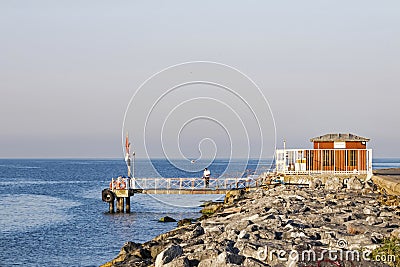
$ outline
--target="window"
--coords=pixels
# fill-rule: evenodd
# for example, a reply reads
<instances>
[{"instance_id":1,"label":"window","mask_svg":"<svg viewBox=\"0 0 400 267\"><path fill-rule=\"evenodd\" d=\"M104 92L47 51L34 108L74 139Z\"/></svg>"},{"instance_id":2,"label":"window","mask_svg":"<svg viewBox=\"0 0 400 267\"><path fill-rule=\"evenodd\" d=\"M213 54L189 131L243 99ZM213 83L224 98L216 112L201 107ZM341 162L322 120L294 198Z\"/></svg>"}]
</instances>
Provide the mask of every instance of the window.
<instances>
[{"instance_id":1,"label":"window","mask_svg":"<svg viewBox=\"0 0 400 267\"><path fill-rule=\"evenodd\" d=\"M323 166L329 166L333 165L333 151L325 150L323 152Z\"/></svg>"},{"instance_id":2,"label":"window","mask_svg":"<svg viewBox=\"0 0 400 267\"><path fill-rule=\"evenodd\" d=\"M348 151L348 166L357 166L357 155L356 150L352 150Z\"/></svg>"}]
</instances>

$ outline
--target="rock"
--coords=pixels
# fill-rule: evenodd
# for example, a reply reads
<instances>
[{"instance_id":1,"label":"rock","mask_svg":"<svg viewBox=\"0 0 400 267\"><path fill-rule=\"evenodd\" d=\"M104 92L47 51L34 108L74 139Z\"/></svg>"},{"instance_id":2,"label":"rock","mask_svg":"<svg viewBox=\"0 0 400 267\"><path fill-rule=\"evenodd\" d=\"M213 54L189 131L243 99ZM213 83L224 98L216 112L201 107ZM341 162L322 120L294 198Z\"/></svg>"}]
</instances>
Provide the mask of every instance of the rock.
<instances>
[{"instance_id":1,"label":"rock","mask_svg":"<svg viewBox=\"0 0 400 267\"><path fill-rule=\"evenodd\" d=\"M161 218L160 217L159 222L176 222L176 220L168 216L166 216Z\"/></svg>"},{"instance_id":2,"label":"rock","mask_svg":"<svg viewBox=\"0 0 400 267\"><path fill-rule=\"evenodd\" d=\"M202 214L206 214L208 215L213 214L219 210L223 207L223 204L221 203L213 203L213 204L205 206L201 211Z\"/></svg>"},{"instance_id":3,"label":"rock","mask_svg":"<svg viewBox=\"0 0 400 267\"><path fill-rule=\"evenodd\" d=\"M320 179L316 178L312 179L311 179L309 183L309 188L313 189L317 189L321 187L322 187L322 181Z\"/></svg>"},{"instance_id":4,"label":"rock","mask_svg":"<svg viewBox=\"0 0 400 267\"><path fill-rule=\"evenodd\" d=\"M244 256L231 253L227 252L222 252L222 253L218 255L216 262L217 265L215 266L225 266L228 264L232 264L241 265L243 262L245 258Z\"/></svg>"},{"instance_id":5,"label":"rock","mask_svg":"<svg viewBox=\"0 0 400 267\"><path fill-rule=\"evenodd\" d=\"M384 212L381 212L379 216L382 217L391 217L394 215L390 212L382 211Z\"/></svg>"},{"instance_id":6,"label":"rock","mask_svg":"<svg viewBox=\"0 0 400 267\"><path fill-rule=\"evenodd\" d=\"M244 260L243 265L243 266L248 267L260 267L269 266L268 264L264 263L256 258L250 257L248 257Z\"/></svg>"},{"instance_id":7,"label":"rock","mask_svg":"<svg viewBox=\"0 0 400 267\"><path fill-rule=\"evenodd\" d=\"M355 176L356 177L352 177L348 180L347 184L347 188L353 190L359 190L363 189L364 186L363 185L361 181L362 180L360 180Z\"/></svg>"},{"instance_id":8,"label":"rock","mask_svg":"<svg viewBox=\"0 0 400 267\"><path fill-rule=\"evenodd\" d=\"M232 204L243 198L245 191L242 189L238 190L232 190L227 192L225 196L224 203L227 204Z\"/></svg>"},{"instance_id":9,"label":"rock","mask_svg":"<svg viewBox=\"0 0 400 267\"><path fill-rule=\"evenodd\" d=\"M244 230L240 231L240 232L238 236L239 239L247 239L251 236L245 231L247 230Z\"/></svg>"},{"instance_id":10,"label":"rock","mask_svg":"<svg viewBox=\"0 0 400 267\"><path fill-rule=\"evenodd\" d=\"M217 226L207 227L203 228L203 231L209 234L219 234L223 233L225 229L224 226L220 225L215 225Z\"/></svg>"},{"instance_id":11,"label":"rock","mask_svg":"<svg viewBox=\"0 0 400 267\"><path fill-rule=\"evenodd\" d=\"M155 262L155 267L160 267L170 262L176 258L182 255L183 253L182 247L178 245L173 245L164 250L159 254L157 256Z\"/></svg>"},{"instance_id":12,"label":"rock","mask_svg":"<svg viewBox=\"0 0 400 267\"><path fill-rule=\"evenodd\" d=\"M201 260L198 265L198 267L210 267L214 266L213 263L215 260L213 262L213 259L203 259L205 260Z\"/></svg>"},{"instance_id":13,"label":"rock","mask_svg":"<svg viewBox=\"0 0 400 267\"><path fill-rule=\"evenodd\" d=\"M190 267L190 262L187 257L178 257L180 258L176 258L170 262L161 266L165 267Z\"/></svg>"},{"instance_id":14,"label":"rock","mask_svg":"<svg viewBox=\"0 0 400 267\"><path fill-rule=\"evenodd\" d=\"M330 177L332 178L328 178L325 183L325 188L326 190L335 191L340 190L343 186L339 178L335 177Z\"/></svg>"},{"instance_id":15,"label":"rock","mask_svg":"<svg viewBox=\"0 0 400 267\"><path fill-rule=\"evenodd\" d=\"M204 207L211 210L210 215L199 223L187 224L163 234L144 244L126 243L120 253L115 259L103 266L150 266L154 265L215 267L224 266L274 266L278 265L287 266L289 262L280 262L276 257L271 261L260 260L258 253L266 248L271 249L289 251L293 250L300 251L312 249L337 249L341 247L339 240L345 240L348 250L374 249L382 244L383 240L389 236L400 238L400 211L397 205L398 197L380 196L376 193L363 194L360 190L341 190L342 186L341 182L343 177L329 178L326 174L320 179L327 180L326 187L329 191L324 188L300 188L290 185L282 185L275 189L250 191L245 193L235 190L226 201L229 204L213 203ZM354 176L354 187L351 180L349 188L357 188L358 182Z\"/></svg>"},{"instance_id":16,"label":"rock","mask_svg":"<svg viewBox=\"0 0 400 267\"><path fill-rule=\"evenodd\" d=\"M352 235L356 235L365 233L367 230L367 228L362 224L353 223L349 223L348 225L347 223L347 233Z\"/></svg>"},{"instance_id":17,"label":"rock","mask_svg":"<svg viewBox=\"0 0 400 267\"><path fill-rule=\"evenodd\" d=\"M400 228L398 228L394 230L390 233L391 236L396 238L399 239L400 239Z\"/></svg>"},{"instance_id":18,"label":"rock","mask_svg":"<svg viewBox=\"0 0 400 267\"><path fill-rule=\"evenodd\" d=\"M376 225L382 223L383 221L382 219L375 216L368 216L366 219L367 223L370 225Z\"/></svg>"},{"instance_id":19,"label":"rock","mask_svg":"<svg viewBox=\"0 0 400 267\"><path fill-rule=\"evenodd\" d=\"M244 242L241 248L240 249L240 254L246 257L250 257L257 258L258 256L258 247L247 242Z\"/></svg>"},{"instance_id":20,"label":"rock","mask_svg":"<svg viewBox=\"0 0 400 267\"><path fill-rule=\"evenodd\" d=\"M120 254L127 254L131 252L140 248L142 244L133 242L128 241L130 242L126 242L121 249Z\"/></svg>"},{"instance_id":21,"label":"rock","mask_svg":"<svg viewBox=\"0 0 400 267\"><path fill-rule=\"evenodd\" d=\"M383 234L374 232L374 233L371 234L371 238L372 242L376 244L380 244L384 239L384 235Z\"/></svg>"},{"instance_id":22,"label":"rock","mask_svg":"<svg viewBox=\"0 0 400 267\"><path fill-rule=\"evenodd\" d=\"M246 220L251 221L253 221L259 218L259 214L256 214L247 218L243 218L242 221Z\"/></svg>"},{"instance_id":23,"label":"rock","mask_svg":"<svg viewBox=\"0 0 400 267\"><path fill-rule=\"evenodd\" d=\"M378 212L378 210L370 206L365 206L363 209L363 213L366 215L372 215L376 216L379 215Z\"/></svg>"},{"instance_id":24,"label":"rock","mask_svg":"<svg viewBox=\"0 0 400 267\"><path fill-rule=\"evenodd\" d=\"M179 227L192 224L192 222L193 220L189 218L185 218L183 219L178 221L177 226Z\"/></svg>"},{"instance_id":25,"label":"rock","mask_svg":"<svg viewBox=\"0 0 400 267\"><path fill-rule=\"evenodd\" d=\"M205 233L204 228L199 225L198 225L192 232L190 237L193 238L195 238L199 236L204 234Z\"/></svg>"}]
</instances>

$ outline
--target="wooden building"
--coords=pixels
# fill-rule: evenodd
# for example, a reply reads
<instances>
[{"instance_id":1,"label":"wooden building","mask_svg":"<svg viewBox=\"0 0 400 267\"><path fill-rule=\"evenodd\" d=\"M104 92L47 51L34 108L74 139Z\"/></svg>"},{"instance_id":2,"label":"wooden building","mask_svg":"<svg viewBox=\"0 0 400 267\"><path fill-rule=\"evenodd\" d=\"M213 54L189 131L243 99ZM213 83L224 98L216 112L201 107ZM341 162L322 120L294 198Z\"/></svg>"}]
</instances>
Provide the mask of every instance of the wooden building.
<instances>
[{"instance_id":1,"label":"wooden building","mask_svg":"<svg viewBox=\"0 0 400 267\"><path fill-rule=\"evenodd\" d=\"M372 174L372 150L367 148L368 138L363 137L348 133L344 134L338 133L336 134L327 134L313 138L309 141L313 142L313 149L278 149L276 152L276 169L278 173L289 174L331 173L340 174L348 174L352 173L363 174Z\"/></svg>"}]
</instances>

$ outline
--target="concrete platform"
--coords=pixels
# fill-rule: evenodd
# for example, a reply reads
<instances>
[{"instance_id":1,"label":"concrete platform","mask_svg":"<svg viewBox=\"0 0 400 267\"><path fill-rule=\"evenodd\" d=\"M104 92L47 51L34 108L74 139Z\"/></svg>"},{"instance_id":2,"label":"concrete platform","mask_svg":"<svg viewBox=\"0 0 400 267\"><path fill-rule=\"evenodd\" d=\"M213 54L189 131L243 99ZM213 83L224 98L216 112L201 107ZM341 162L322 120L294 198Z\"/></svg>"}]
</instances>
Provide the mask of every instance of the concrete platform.
<instances>
[{"instance_id":1,"label":"concrete platform","mask_svg":"<svg viewBox=\"0 0 400 267\"><path fill-rule=\"evenodd\" d=\"M376 175L400 175L400 168L387 168L385 169L379 169L373 170L373 174Z\"/></svg>"}]
</instances>

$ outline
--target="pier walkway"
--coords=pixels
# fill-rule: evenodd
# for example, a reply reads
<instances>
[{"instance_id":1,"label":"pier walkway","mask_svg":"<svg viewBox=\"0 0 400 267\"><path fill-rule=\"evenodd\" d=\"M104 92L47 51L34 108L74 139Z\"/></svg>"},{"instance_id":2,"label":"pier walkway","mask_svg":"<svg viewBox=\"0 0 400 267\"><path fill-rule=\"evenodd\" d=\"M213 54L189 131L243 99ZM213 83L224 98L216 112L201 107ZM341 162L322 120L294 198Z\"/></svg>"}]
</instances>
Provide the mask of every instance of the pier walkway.
<instances>
[{"instance_id":1,"label":"pier walkway","mask_svg":"<svg viewBox=\"0 0 400 267\"><path fill-rule=\"evenodd\" d=\"M130 178L132 179L124 178L120 179L119 186L118 185L118 179L112 181L110 189L113 191L124 189L132 190L134 193L157 194L224 194L230 190L249 188L261 185L262 181L256 176L251 176L244 178L210 178L207 186L205 178Z\"/></svg>"},{"instance_id":2,"label":"pier walkway","mask_svg":"<svg viewBox=\"0 0 400 267\"><path fill-rule=\"evenodd\" d=\"M114 200L116 200L116 212L123 212L125 207L126 212L130 213L130 197L137 193L152 194L226 194L228 191L233 190L255 188L262 184L262 180L255 175L244 178L211 178L207 181L203 178L127 178L119 177L116 179L112 178L108 188L102 189L102 200L109 203L109 212L114 214Z\"/></svg>"}]
</instances>

